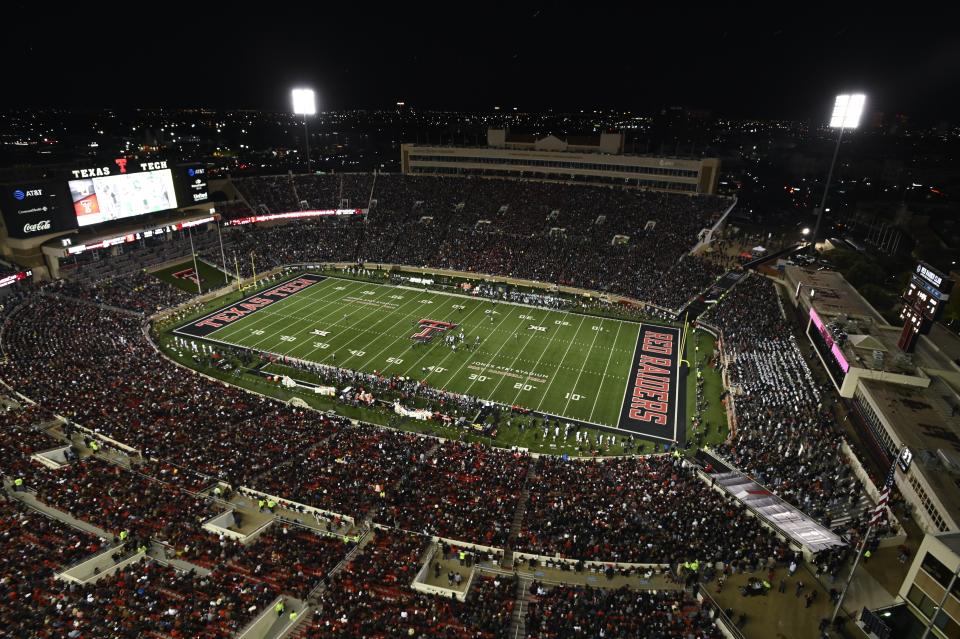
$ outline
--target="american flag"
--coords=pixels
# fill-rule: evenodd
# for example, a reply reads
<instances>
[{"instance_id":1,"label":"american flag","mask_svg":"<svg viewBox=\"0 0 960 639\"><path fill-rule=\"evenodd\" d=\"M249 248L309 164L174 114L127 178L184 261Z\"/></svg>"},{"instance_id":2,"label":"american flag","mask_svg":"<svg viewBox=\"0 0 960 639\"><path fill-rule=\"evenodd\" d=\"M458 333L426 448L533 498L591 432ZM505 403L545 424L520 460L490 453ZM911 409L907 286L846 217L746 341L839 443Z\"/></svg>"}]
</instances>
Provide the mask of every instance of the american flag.
<instances>
[{"instance_id":1,"label":"american flag","mask_svg":"<svg viewBox=\"0 0 960 639\"><path fill-rule=\"evenodd\" d=\"M870 525L873 526L877 524L883 519L890 495L891 490L894 483L896 464L895 459L887 475L884 485L880 493L879 499L870 521Z\"/></svg>"}]
</instances>

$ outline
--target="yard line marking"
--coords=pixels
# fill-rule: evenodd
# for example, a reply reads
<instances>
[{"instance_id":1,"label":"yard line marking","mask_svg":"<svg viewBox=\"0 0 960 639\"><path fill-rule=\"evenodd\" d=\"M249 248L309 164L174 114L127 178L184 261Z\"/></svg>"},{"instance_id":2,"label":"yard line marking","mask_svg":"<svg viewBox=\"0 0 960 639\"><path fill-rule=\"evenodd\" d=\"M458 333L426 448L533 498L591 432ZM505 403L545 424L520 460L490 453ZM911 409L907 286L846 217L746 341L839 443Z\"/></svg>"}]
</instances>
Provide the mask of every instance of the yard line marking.
<instances>
[{"instance_id":1,"label":"yard line marking","mask_svg":"<svg viewBox=\"0 0 960 639\"><path fill-rule=\"evenodd\" d=\"M456 371L455 371L447 378L446 383L441 386L442 388L446 389L447 385L455 379L458 374L462 371L464 367L473 362L474 359L482 352L487 352L477 348L471 352L470 357L465 360ZM501 318L490 331L489 335L496 331L499 326L510 316L512 311L508 312L503 312ZM482 307L486 304L490 304L490 300L484 299L480 306ZM468 395L468 391L472 384L467 389L459 394Z\"/></svg>"},{"instance_id":2,"label":"yard line marking","mask_svg":"<svg viewBox=\"0 0 960 639\"><path fill-rule=\"evenodd\" d=\"M515 405L519 397L521 392L523 392L522 386L526 384L535 373L544 355L550 348L555 337L563 327L555 324L555 329L551 336L549 341L537 360L528 372L523 382L521 382L521 388L517 391L510 405ZM563 318L569 317L569 313L565 311ZM514 362L511 365L511 369L518 359L515 358Z\"/></svg>"},{"instance_id":3,"label":"yard line marking","mask_svg":"<svg viewBox=\"0 0 960 639\"><path fill-rule=\"evenodd\" d=\"M390 348L392 348L394 344L405 336L405 334L394 338L387 346L383 348L375 355L365 362L360 366L361 369L365 368L372 362L379 357ZM399 324L404 323L412 316L417 316L415 315L419 312L417 311L405 313L399 320L397 320L393 323L390 328L391 330ZM431 291L432 297L430 298L431 302L439 297L443 297L445 293L439 292L435 292ZM393 337L385 331L379 334L377 338L374 338L370 343L374 342L381 337ZM385 366L379 369L381 373L388 366ZM405 305L410 302L405 302L407 303L402 304L401 307ZM420 298L414 298L411 302ZM401 355L405 354L407 352L405 350ZM422 291L421 294L428 291ZM397 312L400 307L398 307Z\"/></svg>"},{"instance_id":4,"label":"yard line marking","mask_svg":"<svg viewBox=\"0 0 960 639\"><path fill-rule=\"evenodd\" d=\"M628 390L629 390L631 382L631 377L633 373L633 365L634 357L636 354L636 349L639 348L640 342L640 338L643 332L643 325L642 323L638 329L638 333L634 349L634 353L630 360L630 366L625 377L625 383L623 395L620 405L622 412L622 407L625 402ZM620 414L618 413L616 426L619 426Z\"/></svg>"},{"instance_id":5,"label":"yard line marking","mask_svg":"<svg viewBox=\"0 0 960 639\"><path fill-rule=\"evenodd\" d=\"M237 323L223 328L236 328L236 330L218 335L220 329L211 333L208 337L216 336L226 340L231 339L238 335L244 330L265 330L284 320L290 318L286 315L281 315L279 319L275 319L264 324L263 319L269 320L277 315L268 311L262 319L255 314L250 317L256 320L251 326L241 320ZM317 299L308 296L301 298L291 297L280 302L297 301L290 310L311 308L319 304L323 303L317 310L321 311L340 300L336 299L328 299L328 295L336 298L339 291L326 292ZM243 347L253 350L259 350L260 344L273 337L273 333L263 337L252 344L247 344Z\"/></svg>"},{"instance_id":6,"label":"yard line marking","mask_svg":"<svg viewBox=\"0 0 960 639\"><path fill-rule=\"evenodd\" d=\"M268 328L279 322L286 320L297 323L308 322L305 328L292 332L289 336L298 337L315 325L338 312L342 307L336 305L350 292L335 291L335 298L328 301L317 308L313 308L327 298L323 296L318 300L313 300L308 297L299 304L292 307L293 314L282 314L280 319L270 323L264 328ZM255 342L252 348L258 348L261 343L276 336L276 331ZM325 309L331 305L335 305L330 311L319 317L315 317L316 313ZM295 311L306 311L311 309L307 318L300 315ZM290 350L296 349L296 345L279 354L288 355ZM287 326L292 326L291 322L282 326L280 330L285 330ZM253 330L263 330L257 327L244 327ZM273 348L278 350L279 344L275 344Z\"/></svg>"},{"instance_id":7,"label":"yard line marking","mask_svg":"<svg viewBox=\"0 0 960 639\"><path fill-rule=\"evenodd\" d=\"M564 406L563 413L566 414L571 400L581 377L586 363L589 359L593 349L593 345L595 344L597 338L602 331L603 323L604 320L601 317L600 330L595 331L594 339L581 367L577 378L575 381L574 385L571 389L566 405Z\"/></svg>"},{"instance_id":8,"label":"yard line marking","mask_svg":"<svg viewBox=\"0 0 960 639\"><path fill-rule=\"evenodd\" d=\"M558 377L555 371L535 411L539 412L542 405L549 393L555 379ZM567 356L574 340L571 339L557 367L557 371L561 367ZM574 339L581 329L584 322L587 316L581 316L581 323L578 325L577 330L574 335Z\"/></svg>"},{"instance_id":9,"label":"yard line marking","mask_svg":"<svg viewBox=\"0 0 960 639\"><path fill-rule=\"evenodd\" d=\"M337 347L339 349L346 349L349 354L348 346L357 340L360 336L365 335L366 331L362 330L343 344ZM383 310L378 306L373 306L367 314L363 316L362 320L366 320L374 314ZM384 289L381 295L374 297L378 300L385 295L392 292L392 287L387 286L383 286ZM385 315L375 322L372 326L376 326L380 322L392 315L392 312ZM343 368L343 364L354 356L352 354L342 360L338 367ZM332 357L335 353L331 353L318 362L322 364L328 359ZM356 310L347 313L347 318L351 317ZM354 326L346 326L353 331ZM360 322L354 322L355 325Z\"/></svg>"},{"instance_id":10,"label":"yard line marking","mask_svg":"<svg viewBox=\"0 0 960 639\"><path fill-rule=\"evenodd\" d=\"M410 368L405 371L403 375L407 376L411 371L416 372L416 367L420 362L425 357L433 351L434 347L438 345L436 343L431 345L431 346ZM469 312L461 321L458 326L462 331L462 326L471 315L484 306L482 302L476 305L474 309ZM434 364L434 368L438 367L446 361L446 360L456 352L451 349L438 363ZM425 380L429 375L433 374L433 370L421 379ZM444 386L439 388L446 390ZM404 351L405 354L408 351Z\"/></svg>"},{"instance_id":11,"label":"yard line marking","mask_svg":"<svg viewBox=\"0 0 960 639\"><path fill-rule=\"evenodd\" d=\"M587 421L592 421L593 417L603 386L604 381L605 381L614 350L614 348L611 348L603 374L600 385L596 393L596 397ZM613 346L616 346L622 326L622 322L618 322L618 328L613 342ZM628 373L628 379L629 377L629 371Z\"/></svg>"},{"instance_id":12,"label":"yard line marking","mask_svg":"<svg viewBox=\"0 0 960 639\"><path fill-rule=\"evenodd\" d=\"M371 333L375 333L376 336L367 343L372 343L386 332L375 331L371 329L381 322L387 319L404 306L419 299L427 291L423 291L418 296L398 305L396 309L391 309L381 318L375 322L368 328L363 329L359 328L355 325L349 325L344 327L353 331L359 331L360 335L356 335L352 340L337 348L342 348L363 334ZM315 347L305 355L299 358L308 361L315 361L308 358L319 349ZM343 368L342 364L355 356L351 354L344 359L338 367ZM406 313L401 320L395 321L391 328L404 319L410 316L410 313ZM381 285L376 286L384 286L387 290L388 293L392 287ZM372 311L383 310L379 307L374 307ZM335 322L332 326L339 326L339 323ZM364 347L358 350L363 350ZM349 352L350 348L346 351Z\"/></svg>"},{"instance_id":13,"label":"yard line marking","mask_svg":"<svg viewBox=\"0 0 960 639\"><path fill-rule=\"evenodd\" d=\"M529 345L537 334L537 331L532 331L527 341L516 353L514 358L509 367L511 370L516 363L518 357ZM506 375L501 375L500 379L490 393L491 398L495 394L503 380L506 379ZM528 321L536 323L533 325L542 326L539 321L545 321L545 317L543 320L524 320L525 324ZM524 325L520 324L514 334L519 334L519 330ZM509 337L507 341L509 342Z\"/></svg>"},{"instance_id":14,"label":"yard line marking","mask_svg":"<svg viewBox=\"0 0 960 639\"><path fill-rule=\"evenodd\" d=\"M498 357L501 350L510 342L509 338L504 341L494 355L485 365L482 370L477 373L477 377L473 379L466 389L462 394L468 395L473 386L475 385L481 375L482 376L489 368L491 363ZM503 319L497 325L499 326L510 314L505 312Z\"/></svg>"}]
</instances>

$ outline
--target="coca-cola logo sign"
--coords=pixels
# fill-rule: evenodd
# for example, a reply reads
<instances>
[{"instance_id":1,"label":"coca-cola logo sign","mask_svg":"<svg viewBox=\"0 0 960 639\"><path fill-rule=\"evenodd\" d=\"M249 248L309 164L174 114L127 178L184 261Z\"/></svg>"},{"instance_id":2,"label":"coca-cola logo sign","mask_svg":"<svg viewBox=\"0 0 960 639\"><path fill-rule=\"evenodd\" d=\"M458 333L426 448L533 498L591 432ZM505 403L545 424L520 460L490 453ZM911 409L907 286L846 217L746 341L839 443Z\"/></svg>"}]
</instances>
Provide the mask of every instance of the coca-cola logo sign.
<instances>
[{"instance_id":1,"label":"coca-cola logo sign","mask_svg":"<svg viewBox=\"0 0 960 639\"><path fill-rule=\"evenodd\" d=\"M28 223L24 225L23 230L24 234L30 233L34 233L40 231L46 231L51 230L51 222L48 218L47 220L42 220L35 223Z\"/></svg>"}]
</instances>

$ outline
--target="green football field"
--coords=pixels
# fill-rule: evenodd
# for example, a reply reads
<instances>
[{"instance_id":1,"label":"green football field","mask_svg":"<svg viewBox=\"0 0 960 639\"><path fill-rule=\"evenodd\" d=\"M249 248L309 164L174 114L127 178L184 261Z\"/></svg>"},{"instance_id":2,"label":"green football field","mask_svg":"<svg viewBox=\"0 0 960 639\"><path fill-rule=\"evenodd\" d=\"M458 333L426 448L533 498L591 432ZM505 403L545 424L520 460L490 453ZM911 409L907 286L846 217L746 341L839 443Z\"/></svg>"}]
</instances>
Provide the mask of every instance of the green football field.
<instances>
[{"instance_id":1,"label":"green football field","mask_svg":"<svg viewBox=\"0 0 960 639\"><path fill-rule=\"evenodd\" d=\"M192 259L187 259L176 264L150 272L153 276L192 294L197 294L197 282L194 276L194 264ZM204 292L217 289L230 283L234 278L225 274L217 268L202 260L198 259L197 264L201 286Z\"/></svg>"},{"instance_id":2,"label":"green football field","mask_svg":"<svg viewBox=\"0 0 960 639\"><path fill-rule=\"evenodd\" d=\"M427 290L328 277L313 285L228 322L210 324L203 335L185 332L198 322L176 329L177 334L342 368L418 378L434 387L587 423L616 428L620 420L642 324L635 322L604 318ZM412 337L423 330L422 319L457 325L451 328L431 331L429 340L417 340ZM444 338L455 335L456 349Z\"/></svg>"}]
</instances>

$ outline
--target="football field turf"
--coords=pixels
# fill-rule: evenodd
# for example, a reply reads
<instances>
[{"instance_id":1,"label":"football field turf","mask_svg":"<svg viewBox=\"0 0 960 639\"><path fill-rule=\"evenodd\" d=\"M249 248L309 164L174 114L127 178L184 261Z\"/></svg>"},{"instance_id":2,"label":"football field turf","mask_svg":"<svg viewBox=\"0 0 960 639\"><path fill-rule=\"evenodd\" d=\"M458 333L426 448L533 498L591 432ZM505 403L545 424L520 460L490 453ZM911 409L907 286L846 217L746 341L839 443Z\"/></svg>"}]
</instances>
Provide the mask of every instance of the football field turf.
<instances>
[{"instance_id":1,"label":"football field turf","mask_svg":"<svg viewBox=\"0 0 960 639\"><path fill-rule=\"evenodd\" d=\"M175 334L341 368L415 378L437 388L587 424L670 440L683 437L679 379L679 333L677 329L434 291L306 274L251 296L174 330ZM662 389L654 402L637 387L653 388ZM455 335L456 349L444 338Z\"/></svg>"},{"instance_id":2,"label":"football field turf","mask_svg":"<svg viewBox=\"0 0 960 639\"><path fill-rule=\"evenodd\" d=\"M192 259L186 259L176 264L150 272L154 276L174 286L191 294L197 294L197 273L198 271L202 290L205 292L222 287L230 283L234 278L224 273L217 268L202 260L197 260L197 271L194 270L194 264Z\"/></svg>"}]
</instances>

